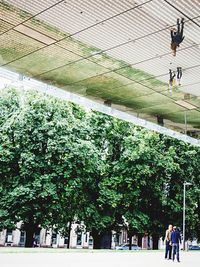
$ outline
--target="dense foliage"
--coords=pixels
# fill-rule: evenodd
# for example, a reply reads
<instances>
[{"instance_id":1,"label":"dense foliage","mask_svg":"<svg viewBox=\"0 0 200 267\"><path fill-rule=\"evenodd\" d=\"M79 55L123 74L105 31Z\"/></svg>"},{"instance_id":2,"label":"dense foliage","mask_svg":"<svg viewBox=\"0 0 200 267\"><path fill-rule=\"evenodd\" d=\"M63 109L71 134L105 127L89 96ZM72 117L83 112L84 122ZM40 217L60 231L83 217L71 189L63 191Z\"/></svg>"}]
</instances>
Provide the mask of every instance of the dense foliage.
<instances>
[{"instance_id":1,"label":"dense foliage","mask_svg":"<svg viewBox=\"0 0 200 267\"><path fill-rule=\"evenodd\" d=\"M0 103L0 229L6 228L14 229L17 222L22 222L22 228L27 232L26 246L32 246L34 232L40 227L55 228L64 235L68 235L71 227L71 223L75 221L84 222L86 229L90 231L94 239L94 248L103 247L101 240L113 230L118 231L123 228L127 229L130 237L136 234L141 237L144 233L151 234L155 244L160 236L162 236L167 224L172 223L182 227L183 181L191 181L193 185L187 188L187 238L200 237L200 228L199 224L200 216L200 149L181 142L135 126L129 123L92 111L88 112L76 105L34 92L20 91L13 89L5 89L1 92Z\"/></svg>"}]
</instances>

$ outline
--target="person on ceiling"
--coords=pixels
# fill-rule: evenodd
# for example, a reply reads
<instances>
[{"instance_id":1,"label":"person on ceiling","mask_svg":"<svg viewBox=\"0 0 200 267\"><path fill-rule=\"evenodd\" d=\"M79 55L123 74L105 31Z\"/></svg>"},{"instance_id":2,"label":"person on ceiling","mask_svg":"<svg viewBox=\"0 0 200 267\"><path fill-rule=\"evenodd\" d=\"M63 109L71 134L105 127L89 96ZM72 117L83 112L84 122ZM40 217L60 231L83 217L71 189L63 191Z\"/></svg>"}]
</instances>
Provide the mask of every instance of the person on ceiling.
<instances>
[{"instance_id":1,"label":"person on ceiling","mask_svg":"<svg viewBox=\"0 0 200 267\"><path fill-rule=\"evenodd\" d=\"M173 73L171 69L169 69L169 92L172 92L172 88L176 86L176 79L175 81L176 74L173 70Z\"/></svg>"},{"instance_id":2,"label":"person on ceiling","mask_svg":"<svg viewBox=\"0 0 200 267\"><path fill-rule=\"evenodd\" d=\"M179 86L181 86L182 70L182 68L181 67L177 67L177 81Z\"/></svg>"},{"instance_id":3,"label":"person on ceiling","mask_svg":"<svg viewBox=\"0 0 200 267\"><path fill-rule=\"evenodd\" d=\"M173 28L172 27L170 34L171 32L171 47L173 54L173 56L176 56L176 51L178 46L179 47L183 40L184 40L185 36L183 36L184 24L184 18L183 19L182 17L181 22L181 24L179 19L177 19L177 29Z\"/></svg>"}]
</instances>

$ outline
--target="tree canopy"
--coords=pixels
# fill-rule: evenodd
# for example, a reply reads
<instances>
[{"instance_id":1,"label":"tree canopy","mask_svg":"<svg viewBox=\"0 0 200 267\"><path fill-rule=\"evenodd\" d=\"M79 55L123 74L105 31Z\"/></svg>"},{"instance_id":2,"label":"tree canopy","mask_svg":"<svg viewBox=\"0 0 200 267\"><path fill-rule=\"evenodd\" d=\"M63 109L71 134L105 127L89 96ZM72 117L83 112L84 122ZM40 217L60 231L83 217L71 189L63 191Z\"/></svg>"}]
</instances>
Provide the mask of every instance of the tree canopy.
<instances>
[{"instance_id":1,"label":"tree canopy","mask_svg":"<svg viewBox=\"0 0 200 267\"><path fill-rule=\"evenodd\" d=\"M172 223L182 227L183 182L188 181L192 182L192 186L187 189L187 238L200 237L200 229L199 225L200 215L200 149L187 144L100 113L86 110L74 104L32 91L26 91L10 88L1 91L0 103L0 229L7 228L14 229L17 222L22 222L22 227L27 233L26 246L32 246L34 232L39 227L54 227L64 235L69 233L72 221L83 222L94 238L94 248L102 247L101 239L106 235L110 235L112 230L118 231L123 228L127 229L130 237L134 234L140 235L146 233L150 234L156 240L162 235L168 223Z\"/></svg>"}]
</instances>

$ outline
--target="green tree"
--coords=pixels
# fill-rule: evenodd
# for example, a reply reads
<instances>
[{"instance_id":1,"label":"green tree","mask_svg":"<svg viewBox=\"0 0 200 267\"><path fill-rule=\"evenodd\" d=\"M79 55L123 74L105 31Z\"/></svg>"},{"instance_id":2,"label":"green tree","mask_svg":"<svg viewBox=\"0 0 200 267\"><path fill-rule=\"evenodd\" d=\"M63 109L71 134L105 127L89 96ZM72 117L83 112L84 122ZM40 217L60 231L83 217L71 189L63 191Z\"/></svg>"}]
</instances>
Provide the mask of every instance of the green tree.
<instances>
[{"instance_id":1,"label":"green tree","mask_svg":"<svg viewBox=\"0 0 200 267\"><path fill-rule=\"evenodd\" d=\"M23 222L23 228L26 232L26 246L32 246L33 242L33 235L38 227L49 227L58 226L63 230L64 225L72 221L77 211L75 199L77 200L74 195L77 191L82 173L86 174L89 169L85 166L88 153L92 149L90 142L87 138L86 122L82 119L84 114L83 110L78 111L73 105L60 100L33 92L31 93L20 93L15 90L8 90L8 92L1 97L1 106L4 106L5 119L1 120L0 139L0 174L1 178L0 185L0 228L15 228L17 222ZM92 156L87 160L92 162ZM77 165L82 163L81 167Z\"/></svg>"},{"instance_id":2,"label":"green tree","mask_svg":"<svg viewBox=\"0 0 200 267\"><path fill-rule=\"evenodd\" d=\"M191 181L193 185L187 190L187 218L190 218L187 229L187 238L200 237L200 230L198 222L200 218L200 194L199 187L200 175L199 170L200 150L184 143L135 126L131 124L97 112L87 112L76 105L33 92L29 93L11 89L7 89L2 92L0 99L0 220L0 228L16 228L16 223L21 221L26 232L26 246L32 246L34 232L40 227L54 227L64 236L69 236L71 225L74 221L84 223L87 230L91 231L94 241L94 248L111 248L111 230L118 231L125 227L129 233L130 248L133 235L137 234L140 246L143 234L147 233L153 237L154 248L158 248L158 238L162 236L167 224L172 223L182 227L182 221L183 181Z\"/></svg>"},{"instance_id":3,"label":"green tree","mask_svg":"<svg viewBox=\"0 0 200 267\"><path fill-rule=\"evenodd\" d=\"M183 197L183 186L184 182L191 182L191 186L187 187L186 194L187 205L186 206L186 238L197 238L199 230L197 225L199 220L199 204L198 206L200 196L199 187L200 174L199 170L200 158L200 150L198 147L194 147L186 143L171 139L171 140L165 138L165 142L170 146L173 147L174 155L171 155L176 166L169 176L166 181L165 200L164 206L166 218L168 218L168 222L172 223L182 229Z\"/></svg>"},{"instance_id":4,"label":"green tree","mask_svg":"<svg viewBox=\"0 0 200 267\"><path fill-rule=\"evenodd\" d=\"M123 145L124 147L119 163L115 166L114 171L121 174L124 177L121 185L121 189L123 193L123 201L121 208L127 223L127 227L129 238L129 246L131 250L132 235L138 235L139 245L141 245L142 236L146 231L150 234L154 234L155 223L157 234L158 232L160 221L160 214L162 211L162 187L166 169L166 156L163 155L163 147L160 142L158 134L142 129L135 127L130 135L124 139Z\"/></svg>"},{"instance_id":5,"label":"green tree","mask_svg":"<svg viewBox=\"0 0 200 267\"><path fill-rule=\"evenodd\" d=\"M127 135L131 126L127 123L112 117L101 114L97 112L92 112L90 118L91 129L90 136L99 154L98 163L97 167L90 181L86 181L83 185L84 199L83 198L82 217L84 222L88 230L90 231L94 241L94 248L111 248L111 230L118 230L123 221L119 205L122 195L118 190L118 185L121 181L122 177L116 176L113 173L113 166L117 163L121 153L121 144L125 135Z\"/></svg>"}]
</instances>

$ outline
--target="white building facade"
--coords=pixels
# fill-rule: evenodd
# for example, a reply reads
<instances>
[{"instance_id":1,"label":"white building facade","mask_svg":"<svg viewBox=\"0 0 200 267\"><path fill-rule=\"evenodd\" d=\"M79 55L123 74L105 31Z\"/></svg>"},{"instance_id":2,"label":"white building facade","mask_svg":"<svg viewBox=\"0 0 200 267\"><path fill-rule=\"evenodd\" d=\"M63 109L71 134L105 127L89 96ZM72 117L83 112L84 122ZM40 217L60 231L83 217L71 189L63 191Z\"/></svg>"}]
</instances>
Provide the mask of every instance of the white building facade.
<instances>
[{"instance_id":1,"label":"white building facade","mask_svg":"<svg viewBox=\"0 0 200 267\"><path fill-rule=\"evenodd\" d=\"M67 248L68 242L68 237L64 237L58 232L54 229L44 229L42 228L37 231L34 236L34 247L40 247ZM20 229L21 224L19 223L16 230L4 230L0 232L0 246L4 246L25 247L26 232ZM77 231L79 225L75 223L71 225L70 237L70 241L69 248L74 248L93 249L93 239L89 232ZM126 230L122 230L119 234L113 231L112 235L112 239L111 248L114 249L118 246L125 244L129 242L127 232ZM146 235L142 239L142 249L152 249L152 238ZM138 241L136 236L132 236L132 244L137 244ZM162 238L159 241L159 247L161 250L164 246Z\"/></svg>"}]
</instances>

